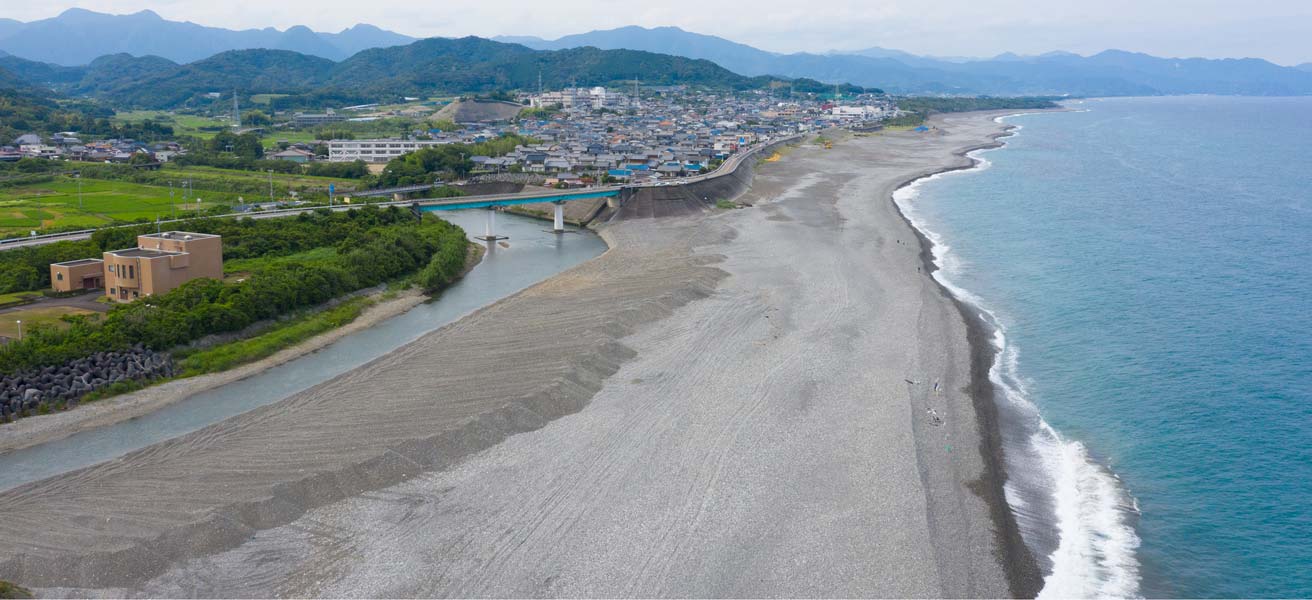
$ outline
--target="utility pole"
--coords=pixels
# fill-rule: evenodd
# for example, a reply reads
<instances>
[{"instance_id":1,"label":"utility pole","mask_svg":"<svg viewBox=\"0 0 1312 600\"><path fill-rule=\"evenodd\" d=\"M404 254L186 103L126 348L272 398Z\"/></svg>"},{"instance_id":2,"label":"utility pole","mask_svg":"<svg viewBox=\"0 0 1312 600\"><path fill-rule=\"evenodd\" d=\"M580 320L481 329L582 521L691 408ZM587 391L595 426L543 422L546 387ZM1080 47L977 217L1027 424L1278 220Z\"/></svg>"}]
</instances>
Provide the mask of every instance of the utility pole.
<instances>
[{"instance_id":1,"label":"utility pole","mask_svg":"<svg viewBox=\"0 0 1312 600\"><path fill-rule=\"evenodd\" d=\"M176 220L176 205L174 199L174 190L173 183L170 179L169 183L170 195L170 201L172 218Z\"/></svg>"},{"instance_id":2,"label":"utility pole","mask_svg":"<svg viewBox=\"0 0 1312 600\"><path fill-rule=\"evenodd\" d=\"M239 110L238 98L236 89L234 89L232 103L232 117L234 125L233 124L234 129L240 129L241 125L241 118Z\"/></svg>"},{"instance_id":3,"label":"utility pole","mask_svg":"<svg viewBox=\"0 0 1312 600\"><path fill-rule=\"evenodd\" d=\"M79 208L81 211L84 207L82 189L82 184L80 170L75 172L75 178L77 179L78 187Z\"/></svg>"},{"instance_id":4,"label":"utility pole","mask_svg":"<svg viewBox=\"0 0 1312 600\"><path fill-rule=\"evenodd\" d=\"M272 177L273 173L273 169L268 169L269 177L269 196L271 203L274 197L273 190L273 179Z\"/></svg>"}]
</instances>

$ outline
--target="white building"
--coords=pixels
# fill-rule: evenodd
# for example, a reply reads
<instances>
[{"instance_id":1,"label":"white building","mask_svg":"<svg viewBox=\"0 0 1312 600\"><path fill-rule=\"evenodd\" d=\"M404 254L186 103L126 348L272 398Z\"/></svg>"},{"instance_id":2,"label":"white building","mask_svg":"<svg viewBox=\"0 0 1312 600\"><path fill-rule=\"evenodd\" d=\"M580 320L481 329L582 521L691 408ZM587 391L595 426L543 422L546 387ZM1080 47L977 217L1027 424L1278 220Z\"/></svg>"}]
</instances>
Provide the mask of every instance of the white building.
<instances>
[{"instance_id":1,"label":"white building","mask_svg":"<svg viewBox=\"0 0 1312 600\"><path fill-rule=\"evenodd\" d=\"M836 117L852 119L869 119L884 117L884 108L876 106L836 106L831 109L831 114Z\"/></svg>"},{"instance_id":2,"label":"white building","mask_svg":"<svg viewBox=\"0 0 1312 600\"><path fill-rule=\"evenodd\" d=\"M590 88L569 88L559 91L547 92L530 97L530 103L532 107L541 108L556 105L566 109L573 108L614 108L628 106L629 100L627 96L621 93L608 90L600 86Z\"/></svg>"},{"instance_id":3,"label":"white building","mask_svg":"<svg viewBox=\"0 0 1312 600\"><path fill-rule=\"evenodd\" d=\"M390 139L368 139L364 140L332 140L328 142L330 162L351 162L359 160L369 163L384 163L401 155L427 147L451 143L445 140L412 140Z\"/></svg>"}]
</instances>

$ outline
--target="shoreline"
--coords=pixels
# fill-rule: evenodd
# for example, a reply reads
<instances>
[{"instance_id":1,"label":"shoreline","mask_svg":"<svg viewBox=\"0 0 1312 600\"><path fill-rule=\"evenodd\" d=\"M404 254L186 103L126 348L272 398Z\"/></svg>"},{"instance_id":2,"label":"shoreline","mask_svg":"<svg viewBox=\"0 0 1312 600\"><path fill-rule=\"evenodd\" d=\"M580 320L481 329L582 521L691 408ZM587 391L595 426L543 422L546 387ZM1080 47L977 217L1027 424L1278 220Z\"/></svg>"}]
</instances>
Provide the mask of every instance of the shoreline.
<instances>
[{"instance_id":1,"label":"shoreline","mask_svg":"<svg viewBox=\"0 0 1312 600\"><path fill-rule=\"evenodd\" d=\"M0 532L16 541L0 568L38 584L87 586L109 595L212 595L553 596L758 596L770 591L794 596L1025 596L1036 583L1005 532L1007 515L994 418L980 388L981 343L967 311L921 266L932 247L892 241L922 235L896 204L891 193L924 176L970 167L951 143L979 140L997 128L974 122L946 140L902 134L835 154L808 152L761 177L748 193L757 209L662 219L617 220L599 231L608 248L602 255L478 311L374 361L287 399L168 442L0 496L0 508L13 511ZM886 161L871 175L863 159L902 156L932 167L906 177ZM411 555L443 577L404 576ZM100 518L106 530L91 533L77 524ZM932 405L947 419L934 423L922 413ZM175 489L175 493L144 499L141 490ZM948 385L930 392L927 379L937 375ZM741 535L761 542L744 555ZM356 550L324 563L335 548Z\"/></svg>"},{"instance_id":2,"label":"shoreline","mask_svg":"<svg viewBox=\"0 0 1312 600\"><path fill-rule=\"evenodd\" d=\"M256 376L268 370L320 350L350 335L402 314L435 298L415 288L400 291L394 298L379 301L365 308L357 318L346 324L284 348L267 357L239 365L227 370L165 381L123 394L82 404L71 410L25 418L0 426L0 455L63 439L84 432L141 417L195 395ZM459 281L482 261L485 252L479 245L471 243L473 249L464 270L451 282ZM386 291L369 294L381 297ZM348 298L349 294L330 302Z\"/></svg>"},{"instance_id":3,"label":"shoreline","mask_svg":"<svg viewBox=\"0 0 1312 600\"><path fill-rule=\"evenodd\" d=\"M954 305L967 326L967 342L970 348L970 392L981 427L986 435L981 436L979 451L985 459L986 468L975 490L988 504L1000 545L1007 556L999 557L1006 570L1012 595L1021 598L1035 598L1043 586L1043 576L1036 559L1022 538L1020 529L1003 490L1007 477L1000 424L998 420L997 392L989 374L999 355L992 345L993 327L980 317L979 308L954 294L933 275L939 268L934 259L933 250L935 245L905 213L892 194L921 180L945 173L975 169L980 161L968 155L973 151L1001 148L1006 144L1000 140L1014 135L1015 126L1003 124L1003 130L991 136L993 141L961 148L952 153L964 163L915 175L896 185L887 199L917 237L923 273L937 288L942 296ZM994 119L1023 113L1004 113L988 117ZM963 116L970 113L948 113Z\"/></svg>"}]
</instances>

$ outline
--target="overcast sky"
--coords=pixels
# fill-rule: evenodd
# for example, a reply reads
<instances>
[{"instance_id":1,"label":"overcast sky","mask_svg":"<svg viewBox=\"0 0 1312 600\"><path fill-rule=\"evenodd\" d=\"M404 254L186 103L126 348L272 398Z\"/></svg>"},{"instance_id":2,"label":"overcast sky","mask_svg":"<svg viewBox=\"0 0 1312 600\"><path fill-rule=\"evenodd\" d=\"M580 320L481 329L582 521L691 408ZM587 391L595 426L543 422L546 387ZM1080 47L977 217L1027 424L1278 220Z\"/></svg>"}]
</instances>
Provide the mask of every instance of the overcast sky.
<instances>
[{"instance_id":1,"label":"overcast sky","mask_svg":"<svg viewBox=\"0 0 1312 600\"><path fill-rule=\"evenodd\" d=\"M1285 65L1312 61L1312 0L827 0L821 3L792 0L654 0L649 2L576 0L442 0L436 3L419 0L131 0L0 0L0 16L26 21L54 16L71 6L108 13L128 13L150 8L166 18L229 28L285 27L302 24L321 31L336 31L362 21L413 36L534 35L547 38L626 25L673 25L779 52L841 50L879 46L938 56L991 56L1008 50L1026 55L1061 49L1087 55L1110 47L1165 56L1260 57Z\"/></svg>"}]
</instances>

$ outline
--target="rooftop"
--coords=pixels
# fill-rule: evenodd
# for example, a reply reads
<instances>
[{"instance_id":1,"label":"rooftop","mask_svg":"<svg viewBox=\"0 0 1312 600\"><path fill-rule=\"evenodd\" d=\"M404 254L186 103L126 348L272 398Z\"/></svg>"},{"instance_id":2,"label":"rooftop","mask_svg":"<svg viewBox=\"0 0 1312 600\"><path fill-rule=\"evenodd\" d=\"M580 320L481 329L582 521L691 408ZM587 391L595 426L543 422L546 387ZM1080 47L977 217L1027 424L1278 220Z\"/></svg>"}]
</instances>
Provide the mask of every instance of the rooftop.
<instances>
[{"instance_id":1,"label":"rooftop","mask_svg":"<svg viewBox=\"0 0 1312 600\"><path fill-rule=\"evenodd\" d=\"M80 259L56 263L52 263L56 266L67 266L69 267L95 263L103 263L103 259L90 258L85 259Z\"/></svg>"},{"instance_id":2,"label":"rooftop","mask_svg":"<svg viewBox=\"0 0 1312 600\"><path fill-rule=\"evenodd\" d=\"M129 257L154 258L168 256L181 255L186 253L150 249L140 248L131 248L127 249L110 251L107 253L120 257Z\"/></svg>"},{"instance_id":3,"label":"rooftop","mask_svg":"<svg viewBox=\"0 0 1312 600\"><path fill-rule=\"evenodd\" d=\"M141 237L152 239L196 239L215 238L220 236L212 234L178 231L169 231L155 234L143 234Z\"/></svg>"}]
</instances>

